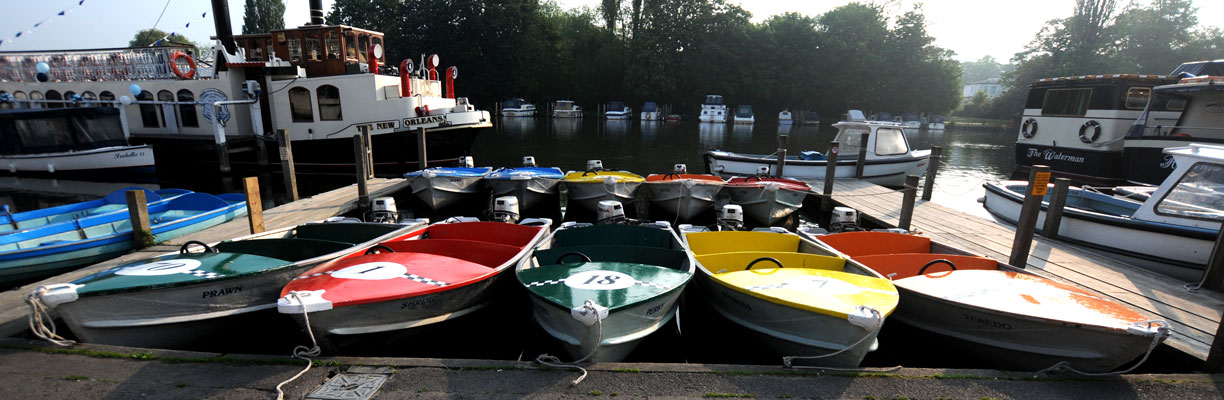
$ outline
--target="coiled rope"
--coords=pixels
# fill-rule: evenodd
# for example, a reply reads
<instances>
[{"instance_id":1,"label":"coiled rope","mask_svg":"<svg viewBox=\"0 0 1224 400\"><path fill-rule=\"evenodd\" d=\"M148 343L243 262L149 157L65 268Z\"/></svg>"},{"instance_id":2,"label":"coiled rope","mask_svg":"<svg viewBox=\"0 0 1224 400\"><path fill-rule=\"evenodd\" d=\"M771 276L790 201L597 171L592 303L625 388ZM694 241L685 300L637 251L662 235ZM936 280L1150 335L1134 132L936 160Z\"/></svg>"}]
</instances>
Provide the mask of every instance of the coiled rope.
<instances>
[{"instance_id":1,"label":"coiled rope","mask_svg":"<svg viewBox=\"0 0 1224 400\"><path fill-rule=\"evenodd\" d=\"M45 306L40 300L40 296L47 291L47 286L40 286L37 290L27 295L26 302L30 307L30 313L28 317L28 321L30 329L37 337L59 346L71 346L76 344L76 342L59 336L56 331L56 327Z\"/></svg>"},{"instance_id":2,"label":"coiled rope","mask_svg":"<svg viewBox=\"0 0 1224 400\"><path fill-rule=\"evenodd\" d=\"M307 363L304 369L292 377L282 382L276 386L277 400L284 400L283 386L297 379L309 371L313 363L309 357L315 357L320 355L321 351L311 327L307 310L304 304L300 299L297 291L291 291L288 296L297 301L299 305L302 305L302 311L307 331L312 342L312 347L307 347L301 345L294 347L292 357L306 360Z\"/></svg>"},{"instance_id":3,"label":"coiled rope","mask_svg":"<svg viewBox=\"0 0 1224 400\"><path fill-rule=\"evenodd\" d=\"M577 365L584 362L591 358L597 352L602 341L602 320L599 316L598 311L593 300L588 299L583 303L583 308L589 312L593 313L596 318L596 323L598 334L598 338L590 352L585 356L570 363L563 363L559 358L545 353L538 356L535 361L540 364L555 368L574 369L582 372L581 376L571 382L571 386L575 386L581 382L588 376L588 370Z\"/></svg>"}]
</instances>

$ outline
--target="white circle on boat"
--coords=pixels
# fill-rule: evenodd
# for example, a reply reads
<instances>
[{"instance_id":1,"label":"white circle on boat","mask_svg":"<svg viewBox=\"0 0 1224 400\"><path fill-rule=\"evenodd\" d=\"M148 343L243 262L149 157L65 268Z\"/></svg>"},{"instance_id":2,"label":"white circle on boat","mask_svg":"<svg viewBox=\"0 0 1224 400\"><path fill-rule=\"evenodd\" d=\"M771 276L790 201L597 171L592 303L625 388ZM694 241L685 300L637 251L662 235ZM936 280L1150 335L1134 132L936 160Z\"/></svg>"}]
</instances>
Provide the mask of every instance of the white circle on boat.
<instances>
[{"instance_id":1,"label":"white circle on boat","mask_svg":"<svg viewBox=\"0 0 1224 400\"><path fill-rule=\"evenodd\" d=\"M848 295L857 294L869 290L865 288L840 280L828 277L810 276L789 279L786 283L788 287L812 293L817 293L829 295Z\"/></svg>"},{"instance_id":2,"label":"white circle on boat","mask_svg":"<svg viewBox=\"0 0 1224 400\"><path fill-rule=\"evenodd\" d=\"M406 267L400 264L391 262L369 262L350 266L336 271L331 274L332 277L343 279L376 280L385 280L399 278L403 276L407 271Z\"/></svg>"},{"instance_id":3,"label":"white circle on boat","mask_svg":"<svg viewBox=\"0 0 1224 400\"><path fill-rule=\"evenodd\" d=\"M202 265L201 261L194 259L172 259L124 267L115 272L116 275L131 276L153 276L168 275L188 272L196 269Z\"/></svg>"},{"instance_id":4,"label":"white circle on boat","mask_svg":"<svg viewBox=\"0 0 1224 400\"><path fill-rule=\"evenodd\" d=\"M633 277L623 273L614 271L593 270L578 273L567 277L563 282L568 286L575 289L596 290L614 290L625 289L633 286L637 282Z\"/></svg>"}]
</instances>

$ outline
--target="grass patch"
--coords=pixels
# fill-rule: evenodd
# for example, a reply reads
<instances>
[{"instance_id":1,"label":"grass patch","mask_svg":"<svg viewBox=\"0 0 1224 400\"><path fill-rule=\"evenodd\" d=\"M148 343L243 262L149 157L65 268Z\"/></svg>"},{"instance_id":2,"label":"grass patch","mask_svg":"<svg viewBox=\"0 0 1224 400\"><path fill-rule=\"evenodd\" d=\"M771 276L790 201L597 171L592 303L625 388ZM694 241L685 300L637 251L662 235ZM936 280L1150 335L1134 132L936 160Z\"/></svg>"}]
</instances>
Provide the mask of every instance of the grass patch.
<instances>
[{"instance_id":1,"label":"grass patch","mask_svg":"<svg viewBox=\"0 0 1224 400\"><path fill-rule=\"evenodd\" d=\"M642 372L638 369L634 368L617 368L613 370L613 372L624 373L638 373Z\"/></svg>"},{"instance_id":2,"label":"grass patch","mask_svg":"<svg viewBox=\"0 0 1224 400\"><path fill-rule=\"evenodd\" d=\"M178 382L180 383L176 383L174 386L178 388L184 388L188 387L188 384L183 382Z\"/></svg>"},{"instance_id":3,"label":"grass patch","mask_svg":"<svg viewBox=\"0 0 1224 400\"><path fill-rule=\"evenodd\" d=\"M727 393L707 393L703 395L703 398L755 398L755 396L751 394Z\"/></svg>"},{"instance_id":4,"label":"grass patch","mask_svg":"<svg viewBox=\"0 0 1224 400\"><path fill-rule=\"evenodd\" d=\"M590 390L592 391L588 391L587 394L589 396L599 396L603 394L603 392L598 390Z\"/></svg>"},{"instance_id":5,"label":"grass patch","mask_svg":"<svg viewBox=\"0 0 1224 400\"><path fill-rule=\"evenodd\" d=\"M82 375L70 375L62 378L63 380L72 381L82 381L89 380L90 378L86 376Z\"/></svg>"}]
</instances>

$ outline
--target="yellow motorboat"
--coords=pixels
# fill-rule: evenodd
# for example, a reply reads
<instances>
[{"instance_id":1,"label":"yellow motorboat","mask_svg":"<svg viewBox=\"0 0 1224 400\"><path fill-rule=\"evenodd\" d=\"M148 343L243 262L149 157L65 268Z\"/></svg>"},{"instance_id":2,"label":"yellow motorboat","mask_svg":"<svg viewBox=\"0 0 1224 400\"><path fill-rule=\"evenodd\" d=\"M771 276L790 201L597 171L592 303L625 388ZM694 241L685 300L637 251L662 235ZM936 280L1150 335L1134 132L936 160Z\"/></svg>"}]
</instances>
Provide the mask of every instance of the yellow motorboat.
<instances>
[{"instance_id":1,"label":"yellow motorboat","mask_svg":"<svg viewBox=\"0 0 1224 400\"><path fill-rule=\"evenodd\" d=\"M567 196L570 206L576 203L582 205L592 211L597 211L598 203L605 200L613 200L621 202L626 209L630 209L635 197L636 190L645 180L642 176L626 171L611 171L602 169L602 163L597 160L590 160L588 164L588 171L572 171L566 174L563 181L567 189Z\"/></svg>"}]
</instances>

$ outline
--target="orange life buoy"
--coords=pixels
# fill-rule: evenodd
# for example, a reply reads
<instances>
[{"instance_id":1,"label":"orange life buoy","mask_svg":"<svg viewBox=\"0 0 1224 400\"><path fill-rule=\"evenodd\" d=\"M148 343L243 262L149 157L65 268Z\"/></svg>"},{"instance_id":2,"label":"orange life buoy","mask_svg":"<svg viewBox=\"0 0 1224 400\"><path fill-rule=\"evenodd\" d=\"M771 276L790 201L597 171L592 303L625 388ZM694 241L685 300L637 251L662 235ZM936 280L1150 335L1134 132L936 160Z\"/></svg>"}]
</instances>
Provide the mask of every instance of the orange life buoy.
<instances>
[{"instance_id":1,"label":"orange life buoy","mask_svg":"<svg viewBox=\"0 0 1224 400\"><path fill-rule=\"evenodd\" d=\"M175 75L182 79L192 79L196 73L197 69L196 63L192 57L181 51L175 51L172 55L168 63L171 70ZM186 72L180 70L176 61L181 58L185 58L189 68Z\"/></svg>"}]
</instances>

